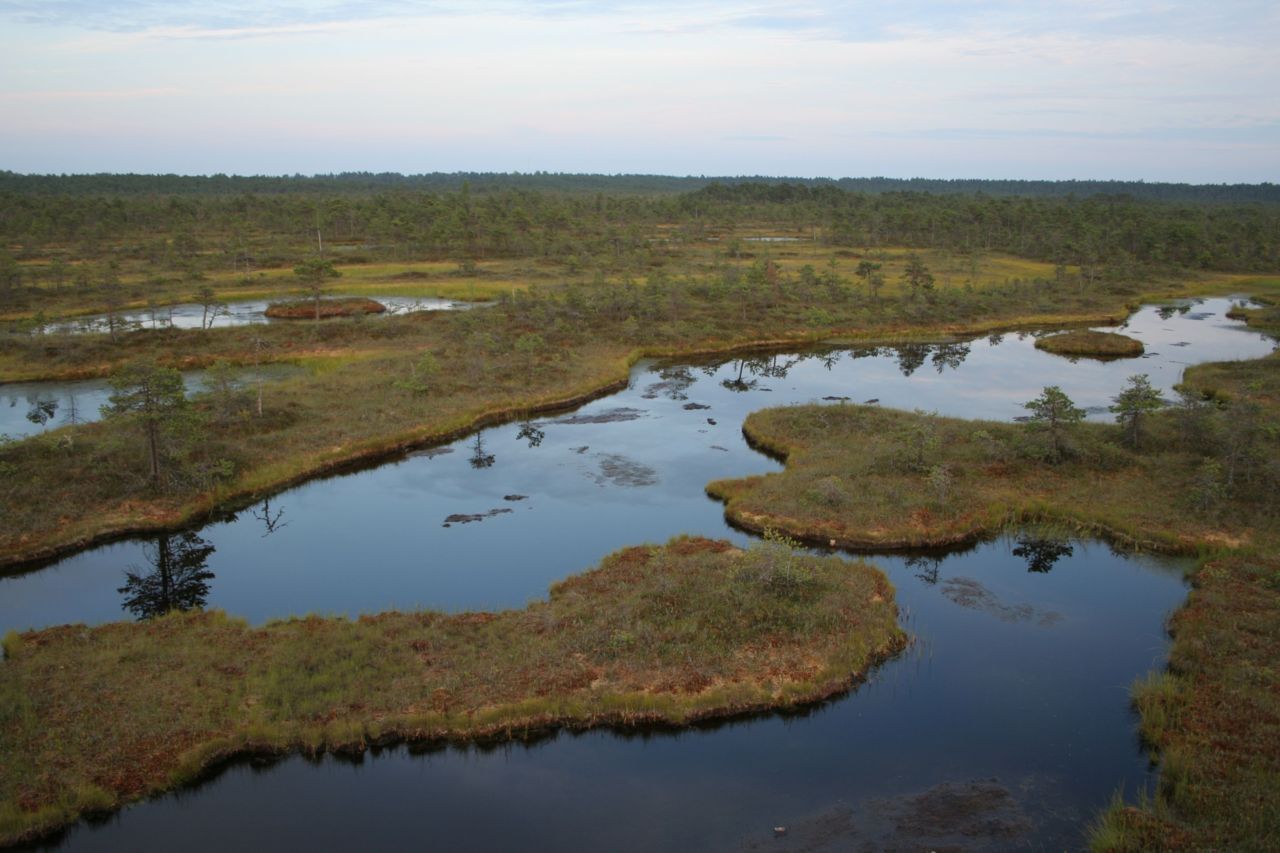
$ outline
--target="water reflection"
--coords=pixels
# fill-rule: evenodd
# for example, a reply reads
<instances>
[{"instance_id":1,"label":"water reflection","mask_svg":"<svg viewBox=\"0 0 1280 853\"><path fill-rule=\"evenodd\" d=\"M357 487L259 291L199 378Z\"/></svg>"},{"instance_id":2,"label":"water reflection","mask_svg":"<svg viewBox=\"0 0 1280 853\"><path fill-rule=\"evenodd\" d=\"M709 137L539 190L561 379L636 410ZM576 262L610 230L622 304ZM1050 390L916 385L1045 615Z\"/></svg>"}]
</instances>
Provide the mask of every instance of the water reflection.
<instances>
[{"instance_id":1,"label":"water reflection","mask_svg":"<svg viewBox=\"0 0 1280 853\"><path fill-rule=\"evenodd\" d=\"M477 469L483 469L491 467L495 464L495 455L490 453L486 453L482 433L477 433L474 438L471 449L471 454L468 461L472 468Z\"/></svg>"},{"instance_id":2,"label":"water reflection","mask_svg":"<svg viewBox=\"0 0 1280 853\"><path fill-rule=\"evenodd\" d=\"M904 622L915 639L912 649L879 667L854 691L791 713L744 716L685 729L639 728L569 733L540 729L526 739L454 747L435 741L361 755L358 768L333 756L236 765L198 791L150 801L105 822L73 828L65 847L78 851L182 847L187 850L266 849L283 837L302 848L422 846L422 803L431 803L431 839L444 849L615 850L690 849L1083 849L1082 829L1119 787L1131 791L1153 780L1146 756L1133 746L1133 715L1120 686L1161 663L1166 615L1186 593L1175 566L1146 558L1121 557L1092 542L1079 542L1056 573L1029 573L1003 537L954 554L875 558L892 580ZM948 574L935 585L912 582L915 570L934 574L942 562ZM906 821L929 835L900 839L894 828ZM454 527L452 534L495 537L470 524ZM852 808L857 827L825 816ZM904 819L903 803L934 806ZM772 826L788 826L786 837L773 838Z\"/></svg>"},{"instance_id":3,"label":"water reflection","mask_svg":"<svg viewBox=\"0 0 1280 853\"><path fill-rule=\"evenodd\" d=\"M101 379L85 380L47 381L0 384L0 435L20 438L58 427L91 422L99 419L101 407L109 402L111 391L108 381ZM243 390L254 384L261 388L262 383L283 379L301 372L303 368L290 364L264 364L232 378L219 379L213 371L201 370L183 372L188 395L208 391L219 392L219 384L224 400L230 392Z\"/></svg>"},{"instance_id":4,"label":"water reflection","mask_svg":"<svg viewBox=\"0 0 1280 853\"><path fill-rule=\"evenodd\" d=\"M912 344L889 349L890 351L895 353L895 359L899 370L904 377L910 377L924 364L930 349L928 345Z\"/></svg>"},{"instance_id":5,"label":"water reflection","mask_svg":"<svg viewBox=\"0 0 1280 853\"><path fill-rule=\"evenodd\" d=\"M176 610L190 610L204 607L210 591L209 583L215 574L207 569L207 561L216 549L210 542L190 531L174 536L160 536L143 547L143 553L150 565L150 571L145 574L133 567L126 571L126 584L117 591L125 597L121 606L141 621Z\"/></svg>"},{"instance_id":6,"label":"water reflection","mask_svg":"<svg viewBox=\"0 0 1280 853\"><path fill-rule=\"evenodd\" d=\"M284 511L283 506L273 510L271 506L271 501L267 497L260 506L251 511L252 516L264 524L265 531L262 535L263 539L289 524L289 521L281 521Z\"/></svg>"},{"instance_id":7,"label":"water reflection","mask_svg":"<svg viewBox=\"0 0 1280 853\"><path fill-rule=\"evenodd\" d=\"M412 761L369 761L361 773L317 772L298 758L254 784L236 776L193 797L147 804L100 828L77 829L72 844L125 850L166 843L227 850L287 837L298 846L410 846L421 841L420 803L436 803L432 837L445 847L561 849L568 843L594 849L730 849L748 828L791 825L835 805L910 794L952 781L996 778L1030 803L1053 804L1024 847L1054 849L1081 846L1078 829L1120 786L1130 791L1150 780L1146 758L1133 750L1131 710L1115 687L1158 665L1166 615L1185 595L1176 566L1077 541L1067 545L1041 530L947 556L875 556L890 577L915 649L880 668L856 693L799 721L777 717L638 743L603 732L554 738L538 750L444 753ZM1064 363L1033 349L1030 338L1011 334L968 344L910 346L914 377L902 376L903 348L864 348L848 352L735 359L707 367L639 365L635 387L580 408L572 417L493 430L351 476L309 483L289 492L291 534L262 538L284 524L272 503L202 533L219 544L210 561L219 578L209 603L256 622L307 609L346 614L418 605L456 610L517 607L624 544L658 542L683 532L749 541L724 525L723 508L702 493L711 479L761 474L779 467L747 447L739 426L748 413L768 405L874 396L899 409L927 407L952 416L1011 418L1048 383L1060 384L1080 406L1106 406L1132 368ZM136 556L138 544L124 541L0 584L0 627L116 618L120 598L109 593L98 610L99 579ZM1164 321L1147 309L1132 321L1145 339L1189 340L1188 360L1257 357L1272 349L1257 336L1182 315ZM1158 357L1144 363L1164 391L1181 376L1181 363ZM458 518L449 530L421 523L423 517ZM172 584L175 543L168 546Z\"/></svg>"},{"instance_id":8,"label":"water reflection","mask_svg":"<svg viewBox=\"0 0 1280 853\"><path fill-rule=\"evenodd\" d=\"M1024 536L1018 538L1016 546L1012 550L1013 555L1023 558L1027 562L1027 572L1048 573L1059 560L1073 555L1075 549L1065 541L1048 538L1037 538Z\"/></svg>"},{"instance_id":9,"label":"water reflection","mask_svg":"<svg viewBox=\"0 0 1280 853\"><path fill-rule=\"evenodd\" d=\"M27 420L33 424L43 427L54 417L59 407L58 401L27 397L27 401L30 407L25 416Z\"/></svg>"},{"instance_id":10,"label":"water reflection","mask_svg":"<svg viewBox=\"0 0 1280 853\"><path fill-rule=\"evenodd\" d=\"M876 347L743 357L692 364L637 364L630 387L562 416L512 423L349 476L313 481L277 497L289 510L277 520L277 501L198 531L219 547L209 562L218 579L208 603L257 622L297 612L313 611L349 614L420 605L455 610L515 607L545 594L549 584L591 566L623 544L664 541L680 532L749 541L725 525L722 505L705 497L705 484L714 480L766 474L782 467L751 448L740 431L744 417L760 408L799 403L879 400L885 407L934 409L944 416L1011 420L1049 383L1060 385L1095 420L1112 420L1108 407L1133 367L1113 364L1071 364L1033 348L1034 339L1010 333L998 342L978 338L966 346L919 344L907 350L925 366L906 378L897 366L903 347ZM0 578L0 631L79 621L95 623L120 618L119 566L146 564L136 539L83 552L21 577ZM1160 321L1154 308L1137 313L1130 323L1140 337L1192 342L1186 348L1157 347L1191 362L1265 356L1272 343L1223 317L1228 299L1192 308L1215 313L1215 319L1195 321L1187 314ZM26 395L62 401L50 429L68 416L67 388L1 385L0 433L40 429L26 420ZM1164 395L1181 376L1182 364L1159 356L1141 365ZM423 525L421 519L471 514L498 507L514 509L491 524ZM1232 422L1243 452L1261 429L1257 415L1243 410ZM903 576L921 589L945 582L923 561ZM76 404L88 415L98 399L81 383ZM369 564L369 541L377 542L375 566L353 579L350 566ZM1188 447L1194 447L1197 412L1187 409ZM1036 578L1023 557L1015 557L1021 573ZM341 536L339 530L364 530L362 537ZM1043 553L1033 565L1051 566ZM285 535L262 535L285 526Z\"/></svg>"},{"instance_id":11,"label":"water reflection","mask_svg":"<svg viewBox=\"0 0 1280 853\"><path fill-rule=\"evenodd\" d=\"M759 384L757 379L744 379L744 371L751 362L747 359L738 359L734 362L736 370L735 376L721 380L721 386L736 393L743 393L754 389ZM715 368L707 368L708 375L714 375Z\"/></svg>"},{"instance_id":12,"label":"water reflection","mask_svg":"<svg viewBox=\"0 0 1280 853\"><path fill-rule=\"evenodd\" d=\"M943 559L938 557L916 555L904 558L904 567L911 571L917 578L929 585L934 585L938 582L940 569Z\"/></svg>"},{"instance_id":13,"label":"water reflection","mask_svg":"<svg viewBox=\"0 0 1280 853\"><path fill-rule=\"evenodd\" d=\"M931 361L938 373L942 373L946 367L953 370L959 368L968 356L971 348L969 343L937 344L932 352Z\"/></svg>"},{"instance_id":14,"label":"water reflection","mask_svg":"<svg viewBox=\"0 0 1280 853\"><path fill-rule=\"evenodd\" d=\"M971 347L970 343L947 343L943 344L907 344L890 347L877 347L857 357L893 357L901 374L909 378L929 360L939 375L947 369L957 370L964 362L970 353Z\"/></svg>"},{"instance_id":15,"label":"water reflection","mask_svg":"<svg viewBox=\"0 0 1280 853\"><path fill-rule=\"evenodd\" d=\"M809 353L801 354L770 354L739 358L732 360L734 375L721 380L721 386L736 393L741 393L755 389L759 386L759 378L781 379L786 378L795 366L811 359L817 358L829 369L840 360L840 352L829 352L824 354ZM720 365L703 367L703 372L710 377L719 371ZM673 368L663 368L664 374ZM684 397L672 397L672 399L684 399Z\"/></svg>"},{"instance_id":16,"label":"water reflection","mask_svg":"<svg viewBox=\"0 0 1280 853\"><path fill-rule=\"evenodd\" d=\"M682 401L687 399L686 391L697 381L691 369L686 366L666 366L653 369L659 376L661 381L649 384L642 395L642 399L654 399L661 395L669 399Z\"/></svg>"},{"instance_id":17,"label":"water reflection","mask_svg":"<svg viewBox=\"0 0 1280 853\"><path fill-rule=\"evenodd\" d=\"M545 431L532 422L526 421L521 424L517 436L517 440L526 440L529 448L539 447L545 437Z\"/></svg>"},{"instance_id":18,"label":"water reflection","mask_svg":"<svg viewBox=\"0 0 1280 853\"><path fill-rule=\"evenodd\" d=\"M146 309L94 315L23 325L38 334L74 334L106 332L113 326L117 333L150 328L205 329L215 327L250 325L270 322L264 313L271 300L241 300L211 305L196 302L150 307ZM402 314L422 311L470 309L474 304L431 297L408 297L373 294L369 296L384 305L388 314ZM332 298L344 298L339 293Z\"/></svg>"},{"instance_id":19,"label":"water reflection","mask_svg":"<svg viewBox=\"0 0 1280 853\"><path fill-rule=\"evenodd\" d=\"M1189 313L1193 303L1189 302L1180 303L1180 304L1161 306L1156 309L1157 314L1161 320L1167 320L1171 319L1176 315L1185 315Z\"/></svg>"}]
</instances>

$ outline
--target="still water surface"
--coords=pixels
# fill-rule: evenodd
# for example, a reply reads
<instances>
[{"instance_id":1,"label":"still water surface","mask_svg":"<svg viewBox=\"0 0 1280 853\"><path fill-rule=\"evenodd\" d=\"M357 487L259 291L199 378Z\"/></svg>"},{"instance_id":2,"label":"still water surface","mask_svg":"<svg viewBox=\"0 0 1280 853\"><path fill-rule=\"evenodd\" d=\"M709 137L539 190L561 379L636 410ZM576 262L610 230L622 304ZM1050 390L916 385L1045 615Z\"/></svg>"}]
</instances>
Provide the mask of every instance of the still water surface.
<instances>
[{"instance_id":1,"label":"still water surface","mask_svg":"<svg viewBox=\"0 0 1280 853\"><path fill-rule=\"evenodd\" d=\"M197 532L212 548L207 604L260 623L266 619L312 612L346 615L418 607L458 610L518 607L544 595L550 583L593 565L618 547L693 533L749 541L725 525L721 505L704 496L708 481L776 470L781 466L748 448L740 429L746 414L764 407L836 397L964 417L1006 420L1026 414L1021 404L1056 383L1098 420L1110 419L1106 407L1131 373L1146 372L1166 396L1187 362L1259 357L1271 351L1272 342L1221 317L1228 301L1216 299L1164 318L1153 308L1134 315L1126 331L1149 342L1149 358L1107 362L1071 361L1036 350L1031 337L1011 335L964 344L849 350L820 355L772 355L705 365L636 365L629 388L562 416L496 427L446 446L419 451L356 474L313 481ZM126 571L145 572L154 560L155 540L130 540L77 553L50 566L0 581L0 630L82 621L92 623L127 618L119 591ZM479 519L449 521L456 514Z\"/></svg>"},{"instance_id":2,"label":"still water surface","mask_svg":"<svg viewBox=\"0 0 1280 853\"><path fill-rule=\"evenodd\" d=\"M15 439L98 420L102 417L101 408L108 403L112 392L109 382L103 378L71 381L43 381L0 384L0 436ZM237 368L235 383L239 385L253 384L259 380L269 382L302 372L302 368L287 364L268 364L257 368L245 369ZM183 372L184 384L189 395L207 391L207 370Z\"/></svg>"},{"instance_id":3,"label":"still water surface","mask_svg":"<svg viewBox=\"0 0 1280 853\"><path fill-rule=\"evenodd\" d=\"M268 305L303 297L275 297L270 299L237 300L225 302L213 316L197 303L185 303L159 306L153 309L134 309L118 312L116 316L117 331L171 327L182 329L218 328L272 322L264 313ZM366 296L383 304L391 314L419 311L446 310L471 307L470 303L432 297L383 296L374 294ZM108 314L93 314L52 322L40 327L41 332L53 334L101 333L110 331L110 319ZM328 294L324 298L342 298L341 294Z\"/></svg>"},{"instance_id":4,"label":"still water surface","mask_svg":"<svg viewBox=\"0 0 1280 853\"><path fill-rule=\"evenodd\" d=\"M490 750L451 749L420 755L393 749L356 764L290 758L266 770L240 764L193 792L161 798L70 833L65 844L82 849L259 848L342 845L625 849L712 848L790 849L802 844L938 847L958 840L994 848L1079 846L1081 828L1118 788L1131 793L1151 776L1135 740L1126 689L1134 677L1161 664L1167 646L1163 621L1186 595L1178 560L1118 554L1098 542L1041 543L1026 537L1001 539L950 556L877 556L893 583L914 648L877 670L869 684L800 718L769 716L706 729L638 737L600 731ZM629 388L566 415L502 427L352 475L308 483L228 520L207 525L166 550L193 554L192 565L170 565L194 600L258 621L305 611L347 614L417 606L459 610L521 606L559 578L586 569L615 548L685 532L750 541L724 524L721 507L701 491L708 480L778 469L741 439L742 418L764 406L840 397L961 416L1010 420L1045 384L1057 384L1099 418L1128 375L1145 371L1166 395L1187 362L1264 356L1271 343L1221 318L1229 302L1213 299L1181 313L1143 309L1124 329L1148 343L1149 358L1124 362L1072 362L1034 350L1032 338L1013 335L959 345L759 357L706 365L637 365ZM152 540L95 548L0 584L0 628L113 620L146 612L146 580L160 550ZM967 818L924 821L931 835L910 835L912 809L937 815L938 799L976 804Z\"/></svg>"}]
</instances>

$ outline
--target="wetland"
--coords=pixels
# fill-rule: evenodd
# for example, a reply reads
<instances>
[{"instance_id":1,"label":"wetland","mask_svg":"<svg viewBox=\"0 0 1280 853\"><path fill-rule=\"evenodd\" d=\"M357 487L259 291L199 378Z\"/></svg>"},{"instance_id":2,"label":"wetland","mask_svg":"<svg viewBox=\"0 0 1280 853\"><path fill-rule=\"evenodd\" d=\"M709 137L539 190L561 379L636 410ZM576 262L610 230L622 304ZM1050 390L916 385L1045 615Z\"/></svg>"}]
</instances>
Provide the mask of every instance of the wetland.
<instances>
[{"instance_id":1,"label":"wetland","mask_svg":"<svg viewBox=\"0 0 1280 853\"><path fill-rule=\"evenodd\" d=\"M0 837L74 849L420 843L424 832L450 846L768 849L1265 847L1276 831L1274 699L1268 692L1280 625L1280 568L1275 564L1276 398L1274 212L1265 204L1183 204L1115 198L866 195L818 185L712 184L682 195L343 191L322 208L287 189L277 197L13 192L0 174L0 402L0 632ZM1119 361L1043 351L1086 329L1095 342L1123 336L1134 357ZM383 316L314 320L315 302L343 293L389 305ZM265 322L266 305L303 294L296 322ZM486 311L409 310L428 307L489 302Z\"/></svg>"},{"instance_id":2,"label":"wetland","mask_svg":"<svg viewBox=\"0 0 1280 853\"><path fill-rule=\"evenodd\" d=\"M663 844L748 847L766 843L772 825L789 825L838 845L870 837L886 843L885 810L920 808L933 797L967 804L952 824L935 821L912 838L940 844L971 822L987 827L984 845L1075 846L1081 829L1119 787L1134 791L1153 783L1152 769L1136 743L1123 686L1165 660L1164 622L1184 597L1187 560L1131 553L1052 530L996 537L964 551L874 555L892 584L912 648L871 671L868 683L784 718L756 717L682 732L631 725L614 732L545 733L500 748L453 745L440 733L411 740L424 746L381 748L354 766L337 757L289 758L227 769L193 793L153 800L64 836L70 848L148 844L164 837L164 826L199 827L210 848L248 841L218 817L233 802L268 800L277 816L264 824L291 837L346 837L359 826L394 839L398 823L376 806L407 772L440 795L434 820L441 838L502 846L515 836L491 835L466 817L502 801L514 806L495 826L517 827L533 847L552 847L569 837L592 838L595 845L633 850ZM1117 363L1063 361L1035 349L1036 336L1007 334L960 342L760 354L696 362L639 362L625 389L566 413L484 429L450 444L413 451L361 472L312 481L194 530L105 545L0 581L0 626L18 629L141 618L195 605L230 612L257 626L308 613L349 618L386 611L511 612L544 597L549 586L604 559L623 544L695 533L750 547L751 537L725 524L723 507L702 493L709 481L782 470L747 444L741 425L757 409L820 402L839 410L872 398L882 407L913 405L950 416L1013 421L1043 383L1059 384L1099 421L1127 372ZM1166 397L1190 362L1264 356L1273 344L1224 316L1234 302L1217 298L1172 312L1146 307L1126 320L1125 332L1152 344L1142 365ZM368 804L365 821L280 823L301 795ZM650 771L665 778L666 806L631 821L619 819L626 792L644 785ZM532 772L550 785L531 799L505 797ZM528 823L541 806L566 818ZM458 773L486 782L462 786ZM356 741L379 739L358 727Z\"/></svg>"}]
</instances>

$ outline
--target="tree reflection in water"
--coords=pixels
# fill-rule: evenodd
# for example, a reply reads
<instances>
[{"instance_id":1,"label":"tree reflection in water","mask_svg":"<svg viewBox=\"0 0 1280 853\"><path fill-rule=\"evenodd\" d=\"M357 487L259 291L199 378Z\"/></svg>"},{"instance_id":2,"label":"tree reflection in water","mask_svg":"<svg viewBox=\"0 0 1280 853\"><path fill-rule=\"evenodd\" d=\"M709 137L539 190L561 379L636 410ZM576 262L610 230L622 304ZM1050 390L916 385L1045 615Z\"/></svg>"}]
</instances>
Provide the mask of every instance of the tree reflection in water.
<instances>
[{"instance_id":1,"label":"tree reflection in water","mask_svg":"<svg viewBox=\"0 0 1280 853\"><path fill-rule=\"evenodd\" d=\"M261 537L264 538L276 532L282 528L288 526L289 522L282 520L284 511L283 507L272 509L269 498L266 498L259 507L251 511L253 517L263 523L265 530Z\"/></svg>"},{"instance_id":2,"label":"tree reflection in water","mask_svg":"<svg viewBox=\"0 0 1280 853\"><path fill-rule=\"evenodd\" d=\"M476 469L483 469L493 466L495 462L495 455L486 453L482 438L482 434L477 433L472 448L472 454L468 461L471 466Z\"/></svg>"},{"instance_id":3,"label":"tree reflection in water","mask_svg":"<svg viewBox=\"0 0 1280 853\"><path fill-rule=\"evenodd\" d=\"M938 584L939 572L942 561L942 558L918 555L906 558L905 566L914 573L917 578L930 585Z\"/></svg>"},{"instance_id":4,"label":"tree reflection in water","mask_svg":"<svg viewBox=\"0 0 1280 853\"><path fill-rule=\"evenodd\" d=\"M896 356L897 366L904 377L911 377L918 368L924 364L930 350L929 345L919 344L910 344L892 348Z\"/></svg>"},{"instance_id":5,"label":"tree reflection in water","mask_svg":"<svg viewBox=\"0 0 1280 853\"><path fill-rule=\"evenodd\" d=\"M533 422L526 421L521 424L517 437L518 440L526 440L530 448L539 447L545 437L545 431L540 428Z\"/></svg>"},{"instance_id":6,"label":"tree reflection in water","mask_svg":"<svg viewBox=\"0 0 1280 853\"><path fill-rule=\"evenodd\" d=\"M53 419L59 407L58 400L44 400L37 397L28 396L29 409L25 416L27 420L36 425L43 426Z\"/></svg>"},{"instance_id":7,"label":"tree reflection in water","mask_svg":"<svg viewBox=\"0 0 1280 853\"><path fill-rule=\"evenodd\" d=\"M1012 549L1012 554L1026 560L1029 572L1048 573L1059 559L1071 556L1074 550L1072 546L1060 540L1043 538L1021 537L1017 541L1017 546Z\"/></svg>"},{"instance_id":8,"label":"tree reflection in water","mask_svg":"<svg viewBox=\"0 0 1280 853\"><path fill-rule=\"evenodd\" d=\"M720 384L725 388L736 393L741 393L749 391L753 389L758 385L758 381L754 379L750 380L744 379L743 374L749 363L747 359L739 359L735 361L737 372L736 378L726 379L722 380Z\"/></svg>"},{"instance_id":9,"label":"tree reflection in water","mask_svg":"<svg viewBox=\"0 0 1280 853\"><path fill-rule=\"evenodd\" d=\"M958 369L970 353L970 343L951 343L949 344L940 344L935 347L931 356L931 361L937 372L942 373L945 368Z\"/></svg>"},{"instance_id":10,"label":"tree reflection in water","mask_svg":"<svg viewBox=\"0 0 1280 853\"><path fill-rule=\"evenodd\" d=\"M141 621L176 610L188 610L204 607L209 591L209 583L215 574L207 569L207 560L216 549L212 544L194 533L189 532L173 536L160 536L144 547L144 553L151 566L151 571L145 574L133 567L126 571L126 584L117 591L125 596L122 606Z\"/></svg>"}]
</instances>

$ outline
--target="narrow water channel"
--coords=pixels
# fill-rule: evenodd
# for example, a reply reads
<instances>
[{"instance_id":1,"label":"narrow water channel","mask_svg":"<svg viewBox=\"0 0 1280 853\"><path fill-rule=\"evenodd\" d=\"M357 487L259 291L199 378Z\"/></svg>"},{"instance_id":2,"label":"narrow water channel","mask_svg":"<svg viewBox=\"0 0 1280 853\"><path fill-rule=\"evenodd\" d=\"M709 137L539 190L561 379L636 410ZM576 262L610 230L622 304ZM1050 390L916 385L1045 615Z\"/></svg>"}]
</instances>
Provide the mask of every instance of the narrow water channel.
<instances>
[{"instance_id":1,"label":"narrow water channel","mask_svg":"<svg viewBox=\"0 0 1280 853\"><path fill-rule=\"evenodd\" d=\"M704 486L711 480L777 470L780 466L747 447L740 428L747 413L770 406L845 398L964 417L1008 420L1025 414L1022 404L1055 383L1100 420L1111 418L1106 408L1131 373L1146 372L1166 396L1188 362L1261 357L1272 350L1272 342L1223 317L1230 301L1213 299L1182 313L1144 309L1131 318L1126 331L1149 342L1149 357L1110 362L1072 361L1034 349L1032 337L1012 335L957 344L847 350L823 354L758 356L703 365L638 364L628 388L565 415L493 428L443 447L425 449L355 474L314 481L195 531L201 551L213 547L200 571L201 602L253 621L310 613L346 615L420 607L460 611L518 607L545 594L550 583L592 566L619 547L690 533L748 541L725 524L721 505L705 497ZM126 571L142 577L156 568L155 538L124 541L82 552L20 576L0 578L0 631L74 622L96 623L126 618Z\"/></svg>"},{"instance_id":2,"label":"narrow water channel","mask_svg":"<svg viewBox=\"0 0 1280 853\"><path fill-rule=\"evenodd\" d=\"M87 379L72 381L43 381L0 384L0 438L18 439L45 432L100 420L102 407L108 403L112 391L107 379ZM250 384L259 380L270 382L302 372L302 368L287 364L267 364L257 368L237 369L235 383ZM197 394L208 390L207 370L195 370L182 373L187 394Z\"/></svg>"},{"instance_id":3,"label":"narrow water channel","mask_svg":"<svg viewBox=\"0 0 1280 853\"><path fill-rule=\"evenodd\" d=\"M1066 849L1080 846L1081 830L1117 788L1132 793L1152 779L1134 736L1126 689L1136 675L1163 664L1163 621L1186 594L1177 566L1168 561L1117 555L1099 543L1076 543L1046 571L1031 571L1013 541L997 541L942 559L876 558L896 587L905 626L918 640L912 650L877 670L870 683L801 717L768 716L682 732L562 734L539 744L441 750L417 755L398 747L355 763L292 757L268 768L239 764L198 788L135 806L99 825L80 824L64 842L73 850L420 848L553 850L796 849L773 839L773 826L786 826L792 843L823 840L829 845L802 849L928 849L955 843L962 849ZM899 831L897 816L914 817L920 831Z\"/></svg>"},{"instance_id":4,"label":"narrow water channel","mask_svg":"<svg viewBox=\"0 0 1280 853\"><path fill-rule=\"evenodd\" d=\"M173 328L185 329L218 328L271 322L264 313L269 304L305 297L281 296L268 299L234 300L224 303L212 314L199 303L185 303L122 311L116 314L117 331L134 329ZM374 294L358 294L382 303L393 314L421 311L448 310L471 307L471 303L432 297L387 296ZM104 313L51 321L34 329L40 333L60 334L102 333L110 331L110 316ZM324 298L341 298L341 294L330 294Z\"/></svg>"},{"instance_id":5,"label":"narrow water channel","mask_svg":"<svg viewBox=\"0 0 1280 853\"><path fill-rule=\"evenodd\" d=\"M895 586L913 649L877 670L870 683L801 717L770 716L678 733L561 735L538 744L443 750L416 756L398 748L353 764L291 758L267 769L238 764L198 789L141 804L99 824L76 826L63 841L75 849L246 848L317 845L642 849L664 848L759 849L925 847L977 842L985 849L1080 846L1083 826L1118 788L1131 794L1150 781L1126 699L1129 682L1164 661L1164 619L1186 596L1179 561L1118 553L1097 542L1041 542L1026 536L997 540L951 556L876 556ZM1186 363L1266 355L1272 343L1222 318L1229 301L1210 300L1181 312L1144 309L1124 329L1148 344L1148 358L1121 362L1072 362L1034 350L1030 337L1013 335L959 344L756 357L705 365L637 365L629 389L562 416L495 428L445 447L425 450L360 473L313 482L170 542L193 560L159 568L155 541L129 541L90 550L0 583L0 629L130 618L167 605L144 596L149 572L179 572L184 603L223 608L254 621L309 612L349 614L419 606L452 610L517 607L618 547L689 532L744 541L702 491L706 481L777 469L742 441L741 419L760 407L833 398L1007 421L1050 383L1099 416L1130 374L1144 372L1167 394Z\"/></svg>"}]
</instances>

